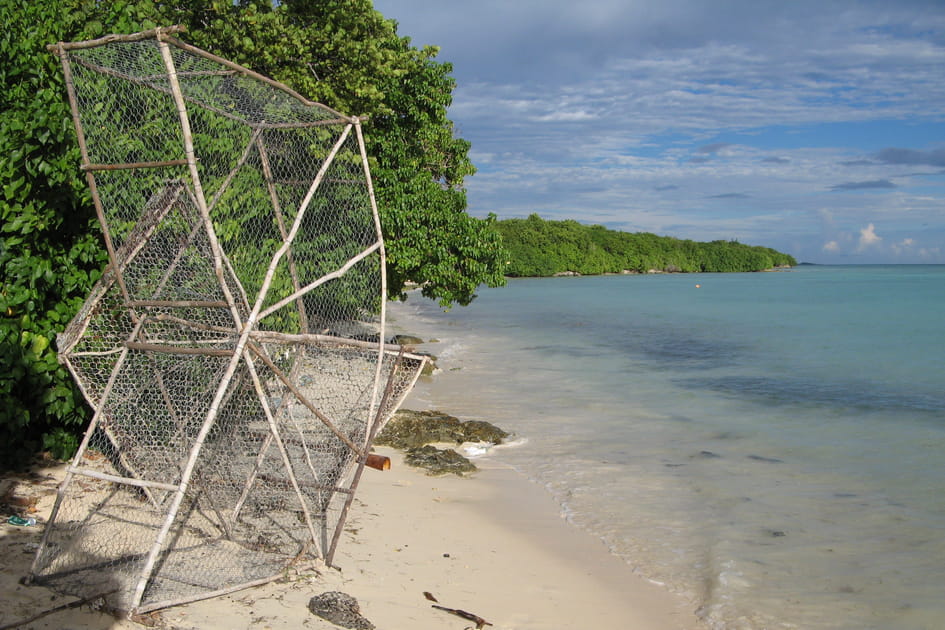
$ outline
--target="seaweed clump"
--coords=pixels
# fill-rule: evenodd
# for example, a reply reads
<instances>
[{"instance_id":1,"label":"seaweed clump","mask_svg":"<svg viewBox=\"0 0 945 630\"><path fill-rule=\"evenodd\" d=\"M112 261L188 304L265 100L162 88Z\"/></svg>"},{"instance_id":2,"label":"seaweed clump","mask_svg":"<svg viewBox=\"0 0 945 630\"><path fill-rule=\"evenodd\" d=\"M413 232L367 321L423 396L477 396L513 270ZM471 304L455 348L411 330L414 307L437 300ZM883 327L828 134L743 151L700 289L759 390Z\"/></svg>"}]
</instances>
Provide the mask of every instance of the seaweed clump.
<instances>
[{"instance_id":1,"label":"seaweed clump","mask_svg":"<svg viewBox=\"0 0 945 630\"><path fill-rule=\"evenodd\" d=\"M375 444L392 447L404 451L406 455L405 460L409 465L424 468L432 475L450 474L464 475L475 471L477 467L468 459L451 448L441 449L431 445L438 444L488 443L492 445L501 444L510 434L486 421L462 421L451 415L435 410L416 411L404 409L398 410L375 440Z\"/></svg>"}]
</instances>

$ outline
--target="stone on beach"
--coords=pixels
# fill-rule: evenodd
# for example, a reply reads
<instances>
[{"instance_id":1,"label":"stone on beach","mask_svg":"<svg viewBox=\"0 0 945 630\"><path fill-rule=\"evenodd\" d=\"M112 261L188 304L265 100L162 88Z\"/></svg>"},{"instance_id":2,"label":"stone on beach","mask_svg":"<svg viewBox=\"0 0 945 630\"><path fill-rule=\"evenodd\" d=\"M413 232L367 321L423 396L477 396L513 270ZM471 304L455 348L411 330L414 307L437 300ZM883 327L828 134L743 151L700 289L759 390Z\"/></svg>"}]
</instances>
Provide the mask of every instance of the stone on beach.
<instances>
[{"instance_id":1,"label":"stone on beach","mask_svg":"<svg viewBox=\"0 0 945 630\"><path fill-rule=\"evenodd\" d=\"M336 625L353 630L374 630L375 626L360 613L360 607L356 599L350 595L337 591L329 591L311 598L308 604L309 610L314 614L331 622Z\"/></svg>"}]
</instances>

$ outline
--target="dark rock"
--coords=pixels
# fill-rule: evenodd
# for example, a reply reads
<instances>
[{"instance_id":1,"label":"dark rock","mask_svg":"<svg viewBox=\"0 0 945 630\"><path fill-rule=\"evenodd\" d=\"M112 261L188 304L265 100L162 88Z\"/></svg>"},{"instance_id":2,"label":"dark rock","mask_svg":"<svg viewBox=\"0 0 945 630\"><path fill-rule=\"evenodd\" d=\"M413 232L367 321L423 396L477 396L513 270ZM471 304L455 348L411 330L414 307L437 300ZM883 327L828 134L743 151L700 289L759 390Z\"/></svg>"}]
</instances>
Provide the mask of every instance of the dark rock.
<instances>
[{"instance_id":1,"label":"dark rock","mask_svg":"<svg viewBox=\"0 0 945 630\"><path fill-rule=\"evenodd\" d=\"M426 469L432 475L441 475L451 473L461 476L477 471L476 465L452 449L440 450L430 444L419 448L408 450L405 456L405 462L409 465Z\"/></svg>"},{"instance_id":2,"label":"dark rock","mask_svg":"<svg viewBox=\"0 0 945 630\"><path fill-rule=\"evenodd\" d=\"M484 421L471 420L461 423L463 434L463 441L468 442L487 442L493 444L501 444L505 438L509 437L509 433L488 422Z\"/></svg>"},{"instance_id":3,"label":"dark rock","mask_svg":"<svg viewBox=\"0 0 945 630\"><path fill-rule=\"evenodd\" d=\"M438 411L417 411L402 409L397 412L375 439L375 443L403 450L415 449L431 443L440 442L461 443L463 434L459 419Z\"/></svg>"},{"instance_id":4,"label":"dark rock","mask_svg":"<svg viewBox=\"0 0 945 630\"><path fill-rule=\"evenodd\" d=\"M336 625L354 630L375 630L375 625L361 615L359 605L356 599L348 594L336 591L329 591L311 598L308 604L309 610L314 614L331 622Z\"/></svg>"},{"instance_id":5,"label":"dark rock","mask_svg":"<svg viewBox=\"0 0 945 630\"><path fill-rule=\"evenodd\" d=\"M415 336L399 334L395 335L391 338L391 342L398 345L411 346L418 345L425 342L420 338Z\"/></svg>"},{"instance_id":6,"label":"dark rock","mask_svg":"<svg viewBox=\"0 0 945 630\"><path fill-rule=\"evenodd\" d=\"M510 434L486 421L472 421L462 422L457 418L436 410L417 411L404 409L398 411L377 437L374 443L403 450L415 449L431 443L441 443L486 442L499 445Z\"/></svg>"}]
</instances>

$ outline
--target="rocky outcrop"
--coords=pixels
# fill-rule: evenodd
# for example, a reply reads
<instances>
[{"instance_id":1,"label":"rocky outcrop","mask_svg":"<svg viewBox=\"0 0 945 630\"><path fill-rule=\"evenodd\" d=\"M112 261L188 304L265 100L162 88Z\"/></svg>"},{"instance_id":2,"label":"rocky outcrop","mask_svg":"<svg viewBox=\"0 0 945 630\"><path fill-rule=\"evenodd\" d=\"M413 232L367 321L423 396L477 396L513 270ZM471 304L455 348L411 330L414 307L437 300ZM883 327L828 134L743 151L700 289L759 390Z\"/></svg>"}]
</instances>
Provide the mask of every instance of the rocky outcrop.
<instances>
[{"instance_id":1,"label":"rocky outcrop","mask_svg":"<svg viewBox=\"0 0 945 630\"><path fill-rule=\"evenodd\" d=\"M476 470L475 465L453 449L437 449L433 444L487 443L493 445L502 443L510 434L486 421L462 421L451 415L435 410L418 411L403 409L397 412L375 439L375 444L392 447L405 452L407 464L427 469L432 474L443 474L450 473L462 475Z\"/></svg>"},{"instance_id":2,"label":"rocky outcrop","mask_svg":"<svg viewBox=\"0 0 945 630\"><path fill-rule=\"evenodd\" d=\"M437 410L418 411L403 409L397 411L375 440L376 444L390 446L404 451L436 443L453 443L458 445L467 442L486 442L499 445L510 434L486 421L461 421L455 417Z\"/></svg>"}]
</instances>

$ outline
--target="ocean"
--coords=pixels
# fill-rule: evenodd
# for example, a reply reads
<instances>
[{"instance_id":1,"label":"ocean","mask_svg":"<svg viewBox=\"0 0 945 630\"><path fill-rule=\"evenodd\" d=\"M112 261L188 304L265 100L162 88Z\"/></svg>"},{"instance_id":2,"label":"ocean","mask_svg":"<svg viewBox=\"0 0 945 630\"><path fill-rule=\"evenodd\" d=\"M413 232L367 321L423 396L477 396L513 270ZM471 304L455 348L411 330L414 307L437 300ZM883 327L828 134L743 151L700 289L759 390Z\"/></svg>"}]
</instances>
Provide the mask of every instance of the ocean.
<instances>
[{"instance_id":1,"label":"ocean","mask_svg":"<svg viewBox=\"0 0 945 630\"><path fill-rule=\"evenodd\" d=\"M488 420L516 434L511 445L492 449L484 455L512 467L551 493L570 522L600 539L639 574L689 598L710 628L940 629L945 622L945 266L808 266L772 273L624 275L510 280L506 288L482 288L472 305L445 311L417 294L389 308L391 328L429 340L421 348L437 356L438 374L419 383L406 407L439 409L465 420Z\"/></svg>"}]
</instances>

